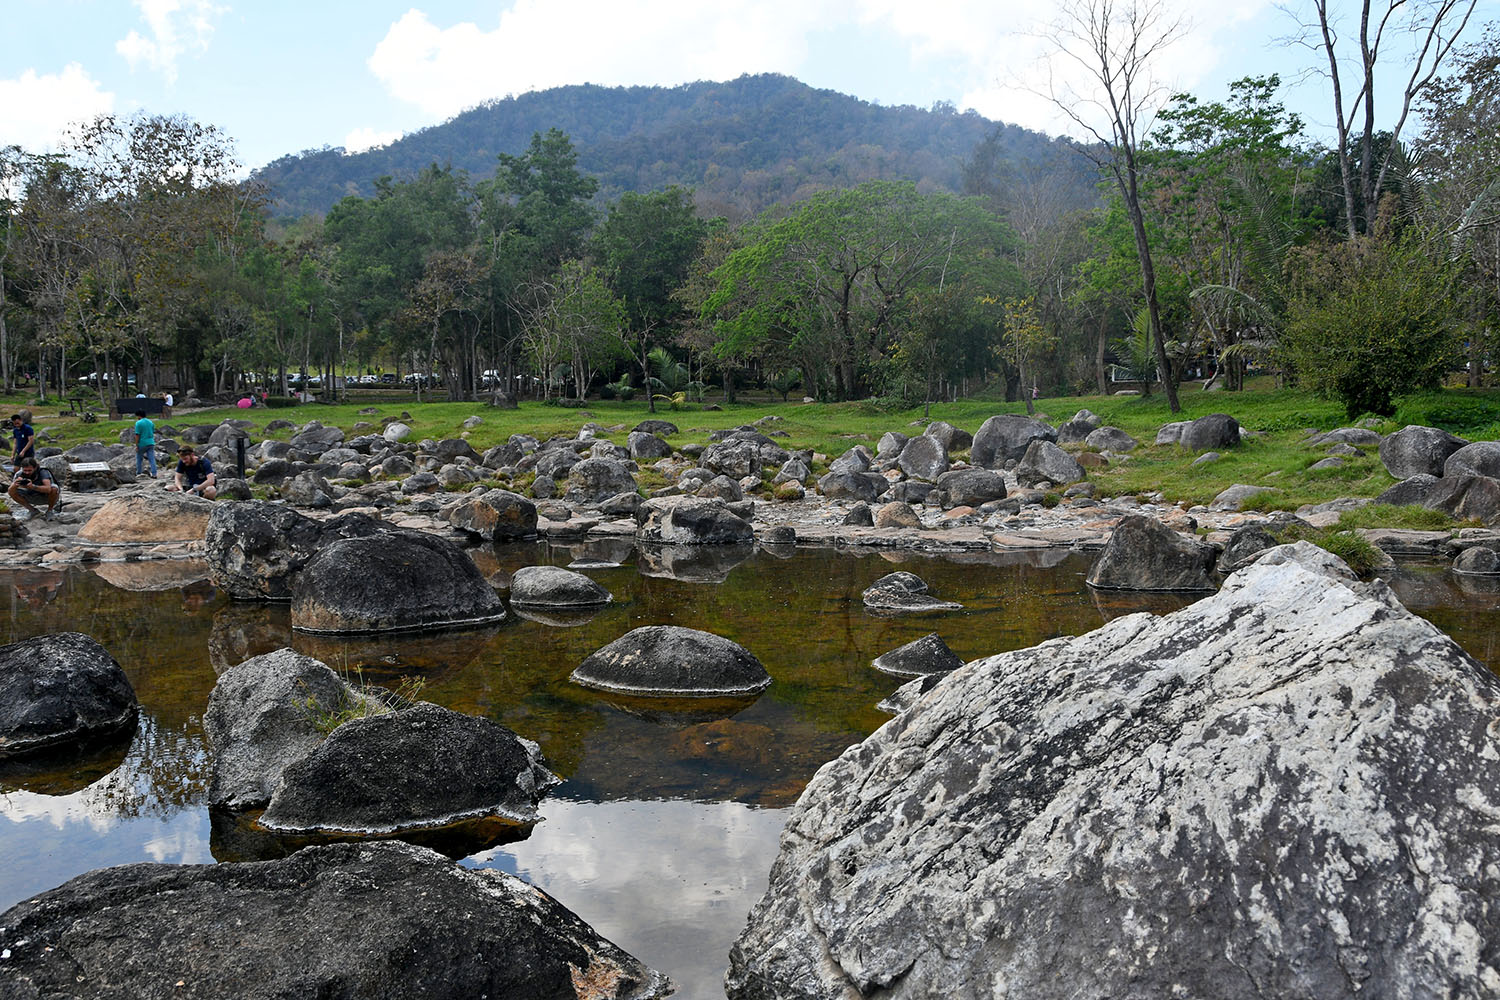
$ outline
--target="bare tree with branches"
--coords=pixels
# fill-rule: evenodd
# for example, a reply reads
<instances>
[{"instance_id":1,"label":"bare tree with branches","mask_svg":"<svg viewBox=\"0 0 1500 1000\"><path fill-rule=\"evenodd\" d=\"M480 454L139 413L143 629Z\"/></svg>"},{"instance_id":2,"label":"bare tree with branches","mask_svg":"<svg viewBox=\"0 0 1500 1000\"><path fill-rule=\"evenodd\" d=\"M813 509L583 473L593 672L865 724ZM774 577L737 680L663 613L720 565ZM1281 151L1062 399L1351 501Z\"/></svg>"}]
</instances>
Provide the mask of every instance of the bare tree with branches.
<instances>
[{"instance_id":1,"label":"bare tree with branches","mask_svg":"<svg viewBox=\"0 0 1500 1000\"><path fill-rule=\"evenodd\" d=\"M1284 7L1297 21L1300 31L1294 40L1317 51L1326 60L1335 113L1338 158L1345 209L1346 233L1351 239L1369 227L1383 187L1398 153L1400 135L1415 104L1429 89L1469 21L1478 0L1360 0L1356 86L1348 99L1341 64L1341 40L1337 13L1331 9L1330 0L1311 0L1312 17ZM1400 107L1383 153L1376 150L1376 71L1387 43L1396 44L1404 37L1411 41L1406 55L1409 70L1401 95ZM1352 147L1356 137L1360 146L1357 164ZM1362 118L1362 131L1355 133L1355 124Z\"/></svg>"},{"instance_id":2,"label":"bare tree with branches","mask_svg":"<svg viewBox=\"0 0 1500 1000\"><path fill-rule=\"evenodd\" d=\"M1186 27L1184 20L1172 14L1163 0L1064 0L1046 36L1064 63L1082 72L1089 84L1081 91L1052 77L1044 95L1092 141L1075 141L1075 146L1115 182L1133 229L1157 363L1171 411L1180 412L1174 372L1168 356L1156 288L1155 270L1139 192L1139 145L1141 137L1149 133L1153 117L1171 94L1152 75L1153 63L1163 49L1181 37Z\"/></svg>"}]
</instances>

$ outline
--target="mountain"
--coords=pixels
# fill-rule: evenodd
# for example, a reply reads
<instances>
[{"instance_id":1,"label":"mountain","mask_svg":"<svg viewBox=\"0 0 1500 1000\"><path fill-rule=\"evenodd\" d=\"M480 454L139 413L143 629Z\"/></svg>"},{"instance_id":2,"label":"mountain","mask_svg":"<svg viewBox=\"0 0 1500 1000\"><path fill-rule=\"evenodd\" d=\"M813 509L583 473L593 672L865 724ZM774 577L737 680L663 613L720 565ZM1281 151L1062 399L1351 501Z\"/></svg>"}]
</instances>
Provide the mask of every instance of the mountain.
<instances>
[{"instance_id":1,"label":"mountain","mask_svg":"<svg viewBox=\"0 0 1500 1000\"><path fill-rule=\"evenodd\" d=\"M673 87L610 88L586 84L556 88L492 101L383 147L351 155L333 147L285 156L252 174L268 186L278 217L322 212L347 195L371 196L378 176L409 177L430 164L451 165L477 180L492 176L498 153L521 153L534 133L557 127L569 134L578 152L580 169L600 179L600 198L606 202L624 191L652 191L675 183L695 189L701 211L741 220L775 203L794 201L817 190L852 186L869 179L910 179L926 189L961 190L963 164L985 139L1009 165L1068 174L1084 200L1091 199L1095 175L1059 139L948 108L883 107L832 91L815 89L789 77L767 73L722 83L700 82Z\"/></svg>"}]
</instances>

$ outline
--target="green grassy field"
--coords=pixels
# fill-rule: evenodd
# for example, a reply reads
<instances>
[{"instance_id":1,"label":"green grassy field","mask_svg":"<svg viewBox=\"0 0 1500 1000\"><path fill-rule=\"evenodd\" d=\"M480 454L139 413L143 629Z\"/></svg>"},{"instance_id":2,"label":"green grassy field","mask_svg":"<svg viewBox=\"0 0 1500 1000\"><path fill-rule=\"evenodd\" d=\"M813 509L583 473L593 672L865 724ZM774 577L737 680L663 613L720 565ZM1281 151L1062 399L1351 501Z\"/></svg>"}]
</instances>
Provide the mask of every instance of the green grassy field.
<instances>
[{"instance_id":1,"label":"green grassy field","mask_svg":"<svg viewBox=\"0 0 1500 1000\"><path fill-rule=\"evenodd\" d=\"M1328 430L1347 424L1339 404L1298 390L1259 389L1237 393L1203 393L1185 385L1182 413L1171 415L1164 397L1090 396L1040 399L1036 411L1058 425L1083 407L1142 441L1130 459L1090 473L1104 495L1161 494L1169 500L1203 503L1236 482L1276 488L1259 498L1259 509L1287 509L1344 496L1374 496L1394 482L1374 454L1351 458L1342 469L1311 471L1308 467L1326 454L1303 443L1309 429ZM228 407L175 415L169 424L215 423L227 417L250 419L259 429L278 418L301 425L312 419L350 431L362 420L378 426L381 418L408 413L415 438L461 436L463 420L477 414L484 422L466 435L480 452L516 433L572 436L585 421L616 429L605 436L622 444L627 430L650 415L643 401L591 401L579 410L524 400L518 410L498 410L476 403L416 402L413 393L359 394L338 405L315 403L289 408L240 410ZM883 410L870 403L808 404L761 400L713 408L658 409L656 417L674 422L682 431L673 443L706 442L710 432L774 416L780 418L770 430L786 430L785 445L834 457L858 442L873 445L885 431L918 433L923 409ZM1500 390L1444 390L1406 398L1394 418L1373 425L1384 434L1412 422L1439 426L1473 440L1500 437ZM1193 456L1177 448L1152 446L1157 429L1164 423L1216 412L1230 413L1256 435L1218 461L1193 467ZM116 441L133 420L84 422L52 405L33 406L34 423L63 448L87 440ZM932 404L931 417L974 432L989 415L1025 412L1024 403L980 399ZM0 405L14 410L27 404L25 397L9 396ZM269 436L284 439L292 433L283 429Z\"/></svg>"}]
</instances>

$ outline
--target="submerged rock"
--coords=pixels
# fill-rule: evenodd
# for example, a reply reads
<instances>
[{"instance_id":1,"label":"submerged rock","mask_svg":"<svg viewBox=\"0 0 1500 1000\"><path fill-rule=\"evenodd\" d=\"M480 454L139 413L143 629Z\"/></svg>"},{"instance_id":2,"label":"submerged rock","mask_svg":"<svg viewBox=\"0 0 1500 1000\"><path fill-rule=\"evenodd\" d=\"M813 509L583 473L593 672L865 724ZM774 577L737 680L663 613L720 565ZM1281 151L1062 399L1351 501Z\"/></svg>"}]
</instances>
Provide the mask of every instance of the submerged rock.
<instances>
[{"instance_id":1,"label":"submerged rock","mask_svg":"<svg viewBox=\"0 0 1500 1000\"><path fill-rule=\"evenodd\" d=\"M882 654L871 662L875 669L894 676L907 678L949 672L963 665L964 661L952 651L936 632Z\"/></svg>"},{"instance_id":2,"label":"submerged rock","mask_svg":"<svg viewBox=\"0 0 1500 1000\"><path fill-rule=\"evenodd\" d=\"M817 773L788 820L768 890L732 951L727 994L735 1000L953 997L1214 997L1223 1000L1343 997L1491 996L1500 982L1500 910L1492 905L1500 843L1492 834L1500 776L1500 681L1433 626L1401 608L1385 586L1332 579L1293 561L1241 570L1215 595L1165 617L1131 614L1083 636L971 662L916 698L905 712Z\"/></svg>"},{"instance_id":3,"label":"submerged rock","mask_svg":"<svg viewBox=\"0 0 1500 1000\"><path fill-rule=\"evenodd\" d=\"M935 598L929 594L927 584L914 574L902 570L887 575L876 581L861 594L865 608L876 611L900 613L958 610L962 608L962 604Z\"/></svg>"},{"instance_id":4,"label":"submerged rock","mask_svg":"<svg viewBox=\"0 0 1500 1000\"><path fill-rule=\"evenodd\" d=\"M279 861L209 865L135 864L90 872L19 904L0 917L0 994L20 1000L45 997L112 998L189 996L203 1000L266 1000L296 997L421 997L430 1000L597 998L648 1000L668 995L671 983L614 945L545 893L500 870L464 868L427 849L393 843L312 847Z\"/></svg>"},{"instance_id":5,"label":"submerged rock","mask_svg":"<svg viewBox=\"0 0 1500 1000\"><path fill-rule=\"evenodd\" d=\"M482 817L496 817L518 823L535 823L537 802L559 780L546 769L536 744L487 719L465 715L422 702L402 710L353 719L339 726L301 759L289 763L259 823L275 832L386 834L439 827Z\"/></svg>"},{"instance_id":6,"label":"submerged rock","mask_svg":"<svg viewBox=\"0 0 1500 1000\"><path fill-rule=\"evenodd\" d=\"M123 670L106 649L90 637L75 631L26 639L0 647L0 760L32 753L77 748L105 740L125 738L134 729L138 703L132 687Z\"/></svg>"},{"instance_id":7,"label":"submerged rock","mask_svg":"<svg viewBox=\"0 0 1500 1000\"><path fill-rule=\"evenodd\" d=\"M768 687L772 680L758 659L741 645L708 632L675 626L648 626L637 628L588 656L571 675L572 681L591 688L630 695L670 697L726 697L756 694Z\"/></svg>"}]
</instances>

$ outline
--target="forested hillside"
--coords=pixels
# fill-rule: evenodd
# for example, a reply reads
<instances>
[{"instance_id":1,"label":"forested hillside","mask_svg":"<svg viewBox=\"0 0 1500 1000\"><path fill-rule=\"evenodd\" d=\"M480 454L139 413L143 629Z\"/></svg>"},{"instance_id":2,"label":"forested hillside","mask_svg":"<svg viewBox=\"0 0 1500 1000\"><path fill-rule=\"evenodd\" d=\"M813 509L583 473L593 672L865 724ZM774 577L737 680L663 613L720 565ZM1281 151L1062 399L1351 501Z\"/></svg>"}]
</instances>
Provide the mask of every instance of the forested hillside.
<instances>
[{"instance_id":1,"label":"forested hillside","mask_svg":"<svg viewBox=\"0 0 1500 1000\"><path fill-rule=\"evenodd\" d=\"M306 152L277 159L254 175L269 186L273 213L283 217L325 212L345 195L371 196L376 178L411 179L428 165L451 166L479 179L493 175L499 153L522 153L534 133L558 127L577 148L579 170L600 180L599 199L604 204L626 191L650 192L673 184L693 188L700 211L739 221L773 204L800 200L815 191L851 187L868 180L909 180L926 190L961 191L961 165L984 139L996 136L1000 154L1012 162L1063 173L1078 200L1091 200L1096 175L1075 153L1042 134L941 108L883 107L777 75L759 75L723 83L699 82L672 88L569 86L497 100L381 148L347 156L340 148Z\"/></svg>"}]
</instances>

